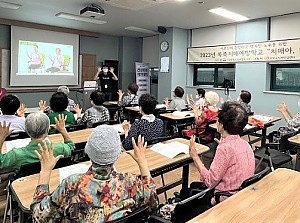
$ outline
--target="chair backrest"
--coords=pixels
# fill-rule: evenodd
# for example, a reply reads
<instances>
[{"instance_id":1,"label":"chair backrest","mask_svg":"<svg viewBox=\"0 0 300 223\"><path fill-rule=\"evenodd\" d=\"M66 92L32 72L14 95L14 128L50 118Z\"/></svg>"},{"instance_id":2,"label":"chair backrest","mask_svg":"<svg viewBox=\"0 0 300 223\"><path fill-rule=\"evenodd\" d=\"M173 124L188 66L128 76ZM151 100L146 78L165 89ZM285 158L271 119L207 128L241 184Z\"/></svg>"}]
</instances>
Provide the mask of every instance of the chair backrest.
<instances>
[{"instance_id":1,"label":"chair backrest","mask_svg":"<svg viewBox=\"0 0 300 223\"><path fill-rule=\"evenodd\" d=\"M6 137L5 141L9 141L13 140L20 139L30 138L28 134L25 132L15 132L13 133L12 133L8 136Z\"/></svg>"},{"instance_id":2,"label":"chair backrest","mask_svg":"<svg viewBox=\"0 0 300 223\"><path fill-rule=\"evenodd\" d=\"M258 182L260 180L270 172L270 167L268 166L266 166L265 169L264 169L258 173L257 173L253 176L245 180L244 180L239 189L240 190L244 189L245 188L254 183Z\"/></svg>"},{"instance_id":3,"label":"chair backrest","mask_svg":"<svg viewBox=\"0 0 300 223\"><path fill-rule=\"evenodd\" d=\"M67 127L66 125L66 129L69 133L70 132L81 130L86 128L86 126L84 125L68 125Z\"/></svg>"},{"instance_id":4,"label":"chair backrest","mask_svg":"<svg viewBox=\"0 0 300 223\"><path fill-rule=\"evenodd\" d=\"M174 138L174 136L162 136L164 137L159 137L152 140L149 140L147 141L147 145L151 145L161 142L165 142L163 141L169 140Z\"/></svg>"},{"instance_id":5,"label":"chair backrest","mask_svg":"<svg viewBox=\"0 0 300 223\"><path fill-rule=\"evenodd\" d=\"M40 172L41 168L40 162L34 162L36 163L23 164L20 168L20 169L17 174L17 177L21 177L28 176L34 174L36 174ZM64 157L60 159L57 163L54 168L55 169L71 165L72 163L71 156L69 157Z\"/></svg>"},{"instance_id":6,"label":"chair backrest","mask_svg":"<svg viewBox=\"0 0 300 223\"><path fill-rule=\"evenodd\" d=\"M214 187L210 187L188 198L177 203L177 204L174 210L171 214L171 222L173 223L186 222L191 219L195 217L209 209L211 206L210 198L211 200L211 194L214 189Z\"/></svg>"},{"instance_id":7,"label":"chair backrest","mask_svg":"<svg viewBox=\"0 0 300 223\"><path fill-rule=\"evenodd\" d=\"M94 128L100 125L107 124L108 124L108 121L98 121L100 122L96 122L92 124L92 128Z\"/></svg>"},{"instance_id":8,"label":"chair backrest","mask_svg":"<svg viewBox=\"0 0 300 223\"><path fill-rule=\"evenodd\" d=\"M172 113L177 110L171 109L159 109L158 111L158 115L161 114L168 113Z\"/></svg>"},{"instance_id":9,"label":"chair backrest","mask_svg":"<svg viewBox=\"0 0 300 223\"><path fill-rule=\"evenodd\" d=\"M107 222L105 223L140 223L149 222L147 221L148 215L148 206L144 205L135 210L129 214L125 216L115 220Z\"/></svg>"}]
</instances>

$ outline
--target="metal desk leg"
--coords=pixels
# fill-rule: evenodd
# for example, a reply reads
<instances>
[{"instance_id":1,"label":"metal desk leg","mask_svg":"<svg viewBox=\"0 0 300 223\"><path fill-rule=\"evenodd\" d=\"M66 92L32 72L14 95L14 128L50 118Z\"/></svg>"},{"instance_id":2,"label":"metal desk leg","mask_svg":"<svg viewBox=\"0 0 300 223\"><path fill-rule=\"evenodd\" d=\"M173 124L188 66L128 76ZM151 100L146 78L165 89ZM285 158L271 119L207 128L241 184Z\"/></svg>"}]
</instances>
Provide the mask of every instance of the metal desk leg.
<instances>
[{"instance_id":1,"label":"metal desk leg","mask_svg":"<svg viewBox=\"0 0 300 223\"><path fill-rule=\"evenodd\" d=\"M300 147L298 150L297 148L297 153L296 160L295 169L296 171L300 171Z\"/></svg>"},{"instance_id":2,"label":"metal desk leg","mask_svg":"<svg viewBox=\"0 0 300 223\"><path fill-rule=\"evenodd\" d=\"M183 166L182 175L182 188L188 188L189 168L189 164Z\"/></svg>"},{"instance_id":3,"label":"metal desk leg","mask_svg":"<svg viewBox=\"0 0 300 223\"><path fill-rule=\"evenodd\" d=\"M266 142L266 138L267 128L263 128L262 131L261 143L261 147L265 146Z\"/></svg>"}]
</instances>

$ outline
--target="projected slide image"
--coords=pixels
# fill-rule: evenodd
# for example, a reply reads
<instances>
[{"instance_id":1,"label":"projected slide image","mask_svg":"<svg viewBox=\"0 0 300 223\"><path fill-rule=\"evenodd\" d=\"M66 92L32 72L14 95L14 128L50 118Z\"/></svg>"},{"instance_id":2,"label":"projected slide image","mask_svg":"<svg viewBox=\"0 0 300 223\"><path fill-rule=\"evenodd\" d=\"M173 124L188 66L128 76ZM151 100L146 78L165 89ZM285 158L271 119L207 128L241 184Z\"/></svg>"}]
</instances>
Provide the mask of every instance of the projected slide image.
<instances>
[{"instance_id":1,"label":"projected slide image","mask_svg":"<svg viewBox=\"0 0 300 223\"><path fill-rule=\"evenodd\" d=\"M49 43L19 40L18 63L18 70L17 75L69 75L74 75L73 66L73 46L69 45Z\"/></svg>"}]
</instances>

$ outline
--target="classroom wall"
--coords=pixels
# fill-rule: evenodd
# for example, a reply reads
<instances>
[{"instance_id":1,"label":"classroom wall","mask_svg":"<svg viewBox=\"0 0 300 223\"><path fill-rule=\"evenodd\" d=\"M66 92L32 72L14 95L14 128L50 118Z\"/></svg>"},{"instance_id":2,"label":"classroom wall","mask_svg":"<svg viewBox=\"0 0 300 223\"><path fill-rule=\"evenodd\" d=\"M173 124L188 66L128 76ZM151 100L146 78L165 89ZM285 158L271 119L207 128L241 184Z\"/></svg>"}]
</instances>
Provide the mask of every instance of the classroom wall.
<instances>
[{"instance_id":1,"label":"classroom wall","mask_svg":"<svg viewBox=\"0 0 300 223\"><path fill-rule=\"evenodd\" d=\"M142 46L143 42L142 38L124 37L119 37L120 39L120 62L121 68L120 70L122 74L122 78L121 82L120 87L125 91L130 83L135 82L136 82L135 71L135 62L142 62Z\"/></svg>"},{"instance_id":2,"label":"classroom wall","mask_svg":"<svg viewBox=\"0 0 300 223\"><path fill-rule=\"evenodd\" d=\"M249 90L252 94L252 102L251 100L252 110L256 113L264 114L263 113L279 116L282 115L276 111L276 105L282 101L286 102L291 110L295 112L299 111L299 107L297 106L297 102L300 96L294 93L280 92L270 92L269 89L270 71L269 64L265 63L240 63L236 65L236 87L234 90L230 90L230 96L232 99L236 99L242 89ZM236 29L232 29L233 33L235 30L235 43L245 43L261 41L265 41L269 39L269 19L266 18L243 23L236 24ZM216 91L220 96L226 99L226 96L223 89L204 87L207 91L212 90ZM191 86L188 82L187 87L187 92L195 95L197 86ZM286 121L282 120L276 123L272 130L282 126L286 125ZM197 36L201 39L201 33ZM216 40L212 39L214 44ZM213 45L213 44L206 43L208 45ZM219 25L216 29L220 29ZM298 38L300 38L300 34L299 32ZM228 35L232 37L232 34Z\"/></svg>"}]
</instances>

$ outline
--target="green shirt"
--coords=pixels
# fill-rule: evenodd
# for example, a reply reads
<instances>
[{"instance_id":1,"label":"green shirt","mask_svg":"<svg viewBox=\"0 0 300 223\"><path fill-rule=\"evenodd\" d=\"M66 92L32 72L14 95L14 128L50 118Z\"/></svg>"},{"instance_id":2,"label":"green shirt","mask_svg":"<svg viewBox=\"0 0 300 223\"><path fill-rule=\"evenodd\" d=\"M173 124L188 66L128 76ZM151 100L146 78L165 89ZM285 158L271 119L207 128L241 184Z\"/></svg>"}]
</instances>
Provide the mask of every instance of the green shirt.
<instances>
[{"instance_id":1,"label":"green shirt","mask_svg":"<svg viewBox=\"0 0 300 223\"><path fill-rule=\"evenodd\" d=\"M15 148L11 150L5 154L0 154L0 169L3 170L9 170L7 171L15 170L19 170L22 165L25 164L39 162L39 160L34 151L39 149L38 148L38 143L40 142L35 142L31 141L28 145L22 148ZM56 143L54 143L54 155L55 157L61 154L65 156L69 156L71 155L71 151L75 148L75 144L71 141L63 143L62 142Z\"/></svg>"},{"instance_id":2,"label":"green shirt","mask_svg":"<svg viewBox=\"0 0 300 223\"><path fill-rule=\"evenodd\" d=\"M55 112L48 114L49 120L50 118L50 122L51 126L53 124L55 125L56 124L55 121L55 116L57 119L59 114L64 114L62 115L67 116L66 123L65 121L66 126L68 125L72 125L76 124L76 121L74 116L72 112L67 111L64 111L60 112ZM56 129L52 128L51 128L49 132L49 134L53 134L56 133Z\"/></svg>"}]
</instances>

